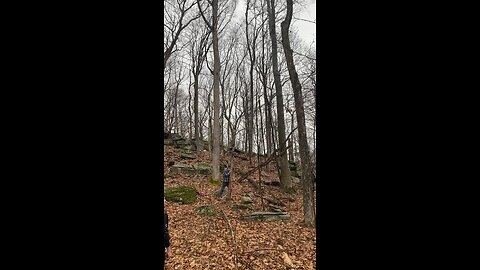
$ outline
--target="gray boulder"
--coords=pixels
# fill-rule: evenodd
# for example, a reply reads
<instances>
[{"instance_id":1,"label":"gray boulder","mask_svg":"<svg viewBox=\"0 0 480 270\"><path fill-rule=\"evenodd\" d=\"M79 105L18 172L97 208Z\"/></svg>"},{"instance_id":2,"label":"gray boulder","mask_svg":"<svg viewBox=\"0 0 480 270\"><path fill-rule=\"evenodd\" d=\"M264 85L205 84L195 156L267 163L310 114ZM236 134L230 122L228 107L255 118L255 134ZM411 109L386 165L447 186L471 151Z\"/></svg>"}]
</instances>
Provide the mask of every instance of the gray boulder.
<instances>
[{"instance_id":1,"label":"gray boulder","mask_svg":"<svg viewBox=\"0 0 480 270\"><path fill-rule=\"evenodd\" d=\"M212 169L210 165L203 163L196 163L198 164L194 164L193 166L197 173L201 174L208 175L210 174Z\"/></svg>"},{"instance_id":2,"label":"gray boulder","mask_svg":"<svg viewBox=\"0 0 480 270\"><path fill-rule=\"evenodd\" d=\"M182 153L181 154L181 158L184 159L192 159L192 160L197 158L196 155L188 153L184 153L186 152Z\"/></svg>"},{"instance_id":3,"label":"gray boulder","mask_svg":"<svg viewBox=\"0 0 480 270\"><path fill-rule=\"evenodd\" d=\"M241 199L241 203L245 204L249 204L253 203L253 202L252 198L246 196L242 196Z\"/></svg>"},{"instance_id":4,"label":"gray boulder","mask_svg":"<svg viewBox=\"0 0 480 270\"><path fill-rule=\"evenodd\" d=\"M181 173L188 173L192 174L196 172L195 171L193 167L189 165L180 163L176 163L178 164L174 164L171 168L172 168L172 172Z\"/></svg>"}]
</instances>

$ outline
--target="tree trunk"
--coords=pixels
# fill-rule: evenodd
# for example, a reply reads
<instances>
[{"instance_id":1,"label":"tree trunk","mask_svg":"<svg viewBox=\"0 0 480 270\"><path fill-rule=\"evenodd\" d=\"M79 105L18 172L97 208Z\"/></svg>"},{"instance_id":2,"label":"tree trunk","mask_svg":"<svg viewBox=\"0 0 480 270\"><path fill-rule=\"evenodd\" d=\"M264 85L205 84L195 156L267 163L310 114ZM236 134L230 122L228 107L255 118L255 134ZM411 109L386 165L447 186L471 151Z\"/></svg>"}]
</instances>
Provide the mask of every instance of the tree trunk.
<instances>
[{"instance_id":1,"label":"tree trunk","mask_svg":"<svg viewBox=\"0 0 480 270\"><path fill-rule=\"evenodd\" d=\"M288 156L290 161L294 161L294 151L293 146L294 142L294 138L293 133L292 135L288 141L289 148L288 152ZM290 131L293 131L294 129L294 112L290 110L290 121L291 119L290 127ZM290 106L290 104L287 105Z\"/></svg>"},{"instance_id":2,"label":"tree trunk","mask_svg":"<svg viewBox=\"0 0 480 270\"><path fill-rule=\"evenodd\" d=\"M261 74L263 90L264 103L266 107L265 110L265 131L266 143L266 155L270 154L272 150L271 135L271 130L270 117L269 117L271 109L270 108L269 96L267 93L267 83L268 85L267 76L266 60L265 53L265 48L266 44L265 40L266 32L264 27L262 27L262 54L261 69ZM262 14L262 22L263 20L263 12Z\"/></svg>"},{"instance_id":3,"label":"tree trunk","mask_svg":"<svg viewBox=\"0 0 480 270\"><path fill-rule=\"evenodd\" d=\"M198 104L199 102L199 84L198 73L194 75L194 115L195 135L195 140L197 153L201 153L203 144L201 137L200 139L199 114Z\"/></svg>"},{"instance_id":4,"label":"tree trunk","mask_svg":"<svg viewBox=\"0 0 480 270\"><path fill-rule=\"evenodd\" d=\"M250 48L254 46L254 40L252 45L250 44L248 28L249 24L248 19L248 13L250 2L251 1L247 0L246 6L245 17L246 25L245 23L246 32L245 30L247 45L246 43L249 56L250 63L249 72L249 95L247 95L247 108L248 116L246 120L248 123L247 142L248 148L247 150L250 164L252 164L253 140L253 115L254 117L253 108L253 73L255 61L255 51L254 53L255 48Z\"/></svg>"},{"instance_id":5,"label":"tree trunk","mask_svg":"<svg viewBox=\"0 0 480 270\"><path fill-rule=\"evenodd\" d=\"M212 5L213 21L212 28L214 59L214 85L213 89L214 93L214 113L213 136L213 145L212 168L212 178L215 180L220 180L219 162L220 160L220 130L219 126L220 118L219 120L220 100L219 86L220 74L220 60L218 38L218 0L213 0Z\"/></svg>"},{"instance_id":6,"label":"tree trunk","mask_svg":"<svg viewBox=\"0 0 480 270\"><path fill-rule=\"evenodd\" d=\"M192 128L193 124L192 118L191 103L192 98L191 91L191 75L190 78L190 82L188 92L189 96L188 103L188 120L189 137L190 139L194 139L193 132Z\"/></svg>"},{"instance_id":7,"label":"tree trunk","mask_svg":"<svg viewBox=\"0 0 480 270\"><path fill-rule=\"evenodd\" d=\"M249 118L248 99L248 92L249 91L245 90L245 96L243 100L243 108L245 116L244 119L245 126L244 133L245 137L244 138L244 149L246 153L248 150L249 145L248 142L248 137L250 130L250 126L249 122L250 116ZM247 85L245 82L245 87L247 87Z\"/></svg>"},{"instance_id":8,"label":"tree trunk","mask_svg":"<svg viewBox=\"0 0 480 270\"><path fill-rule=\"evenodd\" d=\"M283 191L287 191L291 186L291 178L287 156L286 150L285 131L285 124L283 104L282 87L280 78L280 74L278 65L277 44L275 25L275 5L274 0L268 0L266 4L270 3L268 8L270 36L271 36L272 48L272 62L274 78L274 82L276 91L277 107L278 126L279 144L279 149L282 154L280 157L280 176L279 174L280 182L280 186Z\"/></svg>"},{"instance_id":9,"label":"tree trunk","mask_svg":"<svg viewBox=\"0 0 480 270\"><path fill-rule=\"evenodd\" d=\"M282 41L287 63L290 78L294 94L297 119L298 135L301 161L304 204L304 221L307 226L315 226L315 212L313 182L313 172L310 160L310 153L307 140L305 119L303 101L301 84L300 84L293 60L293 52L290 46L289 35L289 29L292 17L293 9L293 0L286 0L287 4L287 14L284 21L281 23Z\"/></svg>"},{"instance_id":10,"label":"tree trunk","mask_svg":"<svg viewBox=\"0 0 480 270\"><path fill-rule=\"evenodd\" d=\"M258 94L257 96L258 110L257 114L260 119L260 126L261 127L257 128L257 132L261 133L259 135L260 138L259 143L260 148L259 153L260 154L261 152L264 156L266 154L265 151L265 141L263 129L264 126L263 121L263 117L262 110L260 104L260 98Z\"/></svg>"}]
</instances>

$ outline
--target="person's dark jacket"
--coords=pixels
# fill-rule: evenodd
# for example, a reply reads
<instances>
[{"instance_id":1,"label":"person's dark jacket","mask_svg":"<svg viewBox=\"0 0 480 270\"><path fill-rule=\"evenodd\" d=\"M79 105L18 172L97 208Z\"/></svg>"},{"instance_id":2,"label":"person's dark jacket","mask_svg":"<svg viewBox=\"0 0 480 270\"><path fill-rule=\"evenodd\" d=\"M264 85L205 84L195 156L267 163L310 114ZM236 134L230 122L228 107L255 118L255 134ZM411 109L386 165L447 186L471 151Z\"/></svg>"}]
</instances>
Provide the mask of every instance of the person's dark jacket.
<instances>
[{"instance_id":1,"label":"person's dark jacket","mask_svg":"<svg viewBox=\"0 0 480 270\"><path fill-rule=\"evenodd\" d=\"M165 248L169 247L170 246L170 242L168 228L168 214L164 212L164 220L163 224L164 236L164 244Z\"/></svg>"},{"instance_id":2,"label":"person's dark jacket","mask_svg":"<svg viewBox=\"0 0 480 270\"><path fill-rule=\"evenodd\" d=\"M227 168L225 168L223 174L223 183L228 184L230 181L230 170Z\"/></svg>"}]
</instances>

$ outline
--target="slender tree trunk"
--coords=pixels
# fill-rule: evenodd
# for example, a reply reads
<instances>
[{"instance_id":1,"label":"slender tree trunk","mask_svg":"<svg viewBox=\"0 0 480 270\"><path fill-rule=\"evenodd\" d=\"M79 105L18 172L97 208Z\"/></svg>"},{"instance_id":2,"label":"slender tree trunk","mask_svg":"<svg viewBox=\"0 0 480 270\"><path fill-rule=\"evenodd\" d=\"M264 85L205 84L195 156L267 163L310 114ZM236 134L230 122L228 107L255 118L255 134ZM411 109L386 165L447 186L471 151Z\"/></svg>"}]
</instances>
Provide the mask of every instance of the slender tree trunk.
<instances>
[{"instance_id":1,"label":"slender tree trunk","mask_svg":"<svg viewBox=\"0 0 480 270\"><path fill-rule=\"evenodd\" d=\"M247 153L249 144L248 143L248 135L250 131L250 126L249 122L250 116L249 118L248 99L248 92L249 91L245 90L245 97L243 101L243 107L245 116L244 119L245 126L244 133L245 137L244 138L244 149ZM246 82L245 85L246 87Z\"/></svg>"},{"instance_id":2,"label":"slender tree trunk","mask_svg":"<svg viewBox=\"0 0 480 270\"><path fill-rule=\"evenodd\" d=\"M213 139L212 176L214 180L218 180L221 178L219 169L220 153L220 134L221 132L219 124L220 120L219 118L220 102L219 84L220 76L220 60L218 38L218 0L213 0L212 5L213 3L212 11L213 15L212 34L213 40L214 62L214 85L213 89L214 93L214 114L213 135Z\"/></svg>"},{"instance_id":3,"label":"slender tree trunk","mask_svg":"<svg viewBox=\"0 0 480 270\"><path fill-rule=\"evenodd\" d=\"M260 99L259 95L257 95L258 109L258 116L260 119L260 126L261 127L257 128L257 132L260 132L260 144L262 152L262 153L265 157L265 139L263 130L264 128L263 120L263 116L260 104Z\"/></svg>"},{"instance_id":4,"label":"slender tree trunk","mask_svg":"<svg viewBox=\"0 0 480 270\"><path fill-rule=\"evenodd\" d=\"M292 17L293 9L293 0L286 0L287 4L287 14L285 20L281 23L282 41L287 63L289 73L292 84L294 95L297 119L300 152L302 172L302 179L304 203L304 221L307 226L315 226L315 212L313 182L313 172L310 160L310 152L307 139L305 119L303 101L301 84L300 84L293 60L293 55L289 39L289 29Z\"/></svg>"},{"instance_id":5,"label":"slender tree trunk","mask_svg":"<svg viewBox=\"0 0 480 270\"><path fill-rule=\"evenodd\" d=\"M189 95L188 104L188 111L189 121L188 121L189 137L190 139L194 139L192 126L193 126L192 116L191 105L192 96L191 93L191 76L189 76L190 78L190 82L188 91Z\"/></svg>"},{"instance_id":6,"label":"slender tree trunk","mask_svg":"<svg viewBox=\"0 0 480 270\"><path fill-rule=\"evenodd\" d=\"M195 136L196 148L198 154L202 151L202 144L203 146L202 140L200 137L199 109L198 107L199 99L199 82L198 73L194 74L194 118L195 132Z\"/></svg>"},{"instance_id":7,"label":"slender tree trunk","mask_svg":"<svg viewBox=\"0 0 480 270\"><path fill-rule=\"evenodd\" d=\"M251 165L252 163L253 141L253 130L254 132L253 123L253 119L254 115L253 110L253 74L255 62L255 36L252 42L250 42L249 37L249 33L248 28L249 24L248 19L248 13L250 2L251 1L247 0L246 7L245 15L246 25L245 23L246 30L246 34L247 48L249 56L250 61L249 74L250 79L249 82L249 91L250 95L248 97L248 120L247 118L249 129L247 134L248 146L248 151L249 161Z\"/></svg>"},{"instance_id":8,"label":"slender tree trunk","mask_svg":"<svg viewBox=\"0 0 480 270\"><path fill-rule=\"evenodd\" d=\"M283 101L282 88L278 63L277 47L277 43L275 25L275 5L274 0L270 0L266 2L270 4L268 9L269 19L269 26L272 45L272 62L274 78L274 82L276 91L277 107L278 126L279 140L279 152L282 153L280 157L280 186L283 191L287 191L291 186L291 177L287 158L286 147L285 121L284 116Z\"/></svg>"},{"instance_id":9,"label":"slender tree trunk","mask_svg":"<svg viewBox=\"0 0 480 270\"><path fill-rule=\"evenodd\" d=\"M267 90L266 85L264 85L264 101L266 105L265 112L265 118L266 144L266 154L269 155L272 151L272 147L271 128L271 124L269 114L270 116L270 107L268 99Z\"/></svg>"},{"instance_id":10,"label":"slender tree trunk","mask_svg":"<svg viewBox=\"0 0 480 270\"><path fill-rule=\"evenodd\" d=\"M220 155L223 155L224 153L224 142L223 144L224 137L223 133L224 129L224 125L223 116L221 110L219 109L220 113L219 111L219 139Z\"/></svg>"},{"instance_id":11,"label":"slender tree trunk","mask_svg":"<svg viewBox=\"0 0 480 270\"><path fill-rule=\"evenodd\" d=\"M294 151L293 146L294 142L294 138L293 133L292 135L288 141L288 144L290 148L288 150L288 155L289 161L294 161ZM289 110L290 114L290 121L291 119L290 126L290 131L293 131L294 129L294 111ZM290 106L290 104L287 105Z\"/></svg>"},{"instance_id":12,"label":"slender tree trunk","mask_svg":"<svg viewBox=\"0 0 480 270\"><path fill-rule=\"evenodd\" d=\"M271 124L269 115L271 110L270 107L269 96L267 93L267 73L265 52L265 48L266 44L265 39L266 34L265 27L262 26L262 51L261 72L262 82L265 107L265 119L266 153L267 157L272 151ZM262 22L264 17L262 12ZM263 7L263 2L262 5Z\"/></svg>"}]
</instances>

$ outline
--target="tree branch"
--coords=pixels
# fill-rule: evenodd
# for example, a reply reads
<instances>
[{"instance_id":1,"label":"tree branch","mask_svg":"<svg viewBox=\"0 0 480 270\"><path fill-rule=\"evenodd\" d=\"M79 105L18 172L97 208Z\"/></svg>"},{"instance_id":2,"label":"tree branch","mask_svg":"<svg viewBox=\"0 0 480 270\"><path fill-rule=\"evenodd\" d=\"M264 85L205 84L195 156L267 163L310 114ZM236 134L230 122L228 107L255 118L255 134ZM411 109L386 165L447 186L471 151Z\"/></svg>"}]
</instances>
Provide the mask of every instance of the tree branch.
<instances>
[{"instance_id":1,"label":"tree branch","mask_svg":"<svg viewBox=\"0 0 480 270\"><path fill-rule=\"evenodd\" d=\"M309 22L315 24L317 23L314 21L312 21L305 19L293 17L293 19L298 20Z\"/></svg>"},{"instance_id":2,"label":"tree branch","mask_svg":"<svg viewBox=\"0 0 480 270\"><path fill-rule=\"evenodd\" d=\"M292 49L292 52L299 55L303 56L310 60L316 61L316 58L312 58L308 56L301 53L297 52Z\"/></svg>"},{"instance_id":3,"label":"tree branch","mask_svg":"<svg viewBox=\"0 0 480 270\"><path fill-rule=\"evenodd\" d=\"M270 163L277 155L276 154L279 150L280 149L275 149L271 154L267 160L262 163L258 165L254 168L249 171L245 174L238 180L236 181L240 182L242 181L252 174L259 168L263 167ZM291 146L292 145L288 146L279 154L280 156L284 154ZM291 131L293 132L295 129ZM287 140L288 142L288 137Z\"/></svg>"},{"instance_id":4,"label":"tree branch","mask_svg":"<svg viewBox=\"0 0 480 270\"><path fill-rule=\"evenodd\" d=\"M200 1L197 1L197 5L202 18L203 18L204 21L209 29L212 30L213 28L211 24L209 22L205 17L200 5Z\"/></svg>"},{"instance_id":5,"label":"tree branch","mask_svg":"<svg viewBox=\"0 0 480 270\"><path fill-rule=\"evenodd\" d=\"M227 222L229 226L230 232L232 236L234 248L235 251L234 254L235 270L239 269L238 268L237 257L237 248L235 235L232 228L230 221L227 219L226 215L222 209L221 212L223 215L223 217Z\"/></svg>"}]
</instances>

